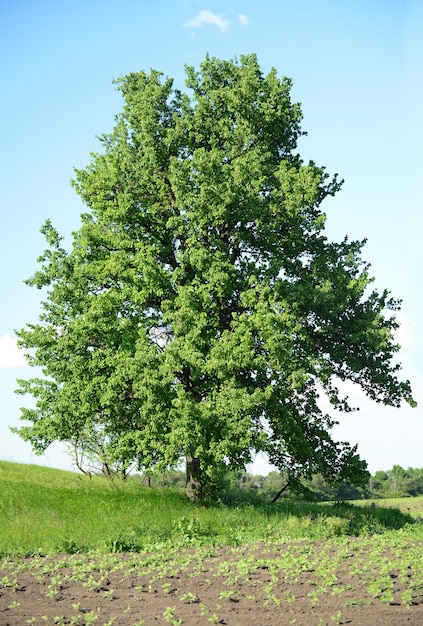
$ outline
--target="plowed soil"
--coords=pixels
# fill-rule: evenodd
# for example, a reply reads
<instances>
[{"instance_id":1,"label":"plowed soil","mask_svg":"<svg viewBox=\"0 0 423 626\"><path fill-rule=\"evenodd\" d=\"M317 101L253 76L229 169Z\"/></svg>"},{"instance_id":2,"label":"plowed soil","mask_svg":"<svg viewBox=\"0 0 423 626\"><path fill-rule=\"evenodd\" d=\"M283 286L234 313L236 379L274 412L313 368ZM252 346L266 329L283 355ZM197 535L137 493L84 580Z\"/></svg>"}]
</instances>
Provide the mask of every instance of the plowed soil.
<instances>
[{"instance_id":1,"label":"plowed soil","mask_svg":"<svg viewBox=\"0 0 423 626\"><path fill-rule=\"evenodd\" d=\"M236 547L181 549L158 554L72 555L18 559L0 562L0 626L14 626L52 624L82 626L89 624L123 626L157 625L164 624L194 626L217 624L236 626L255 624L262 626L297 626L347 624L370 626L421 626L423 622L423 589L413 583L416 572L404 562L402 570L391 569L389 550L374 562L374 552L366 554L366 544L352 542L288 543L278 546L261 545Z\"/></svg>"}]
</instances>

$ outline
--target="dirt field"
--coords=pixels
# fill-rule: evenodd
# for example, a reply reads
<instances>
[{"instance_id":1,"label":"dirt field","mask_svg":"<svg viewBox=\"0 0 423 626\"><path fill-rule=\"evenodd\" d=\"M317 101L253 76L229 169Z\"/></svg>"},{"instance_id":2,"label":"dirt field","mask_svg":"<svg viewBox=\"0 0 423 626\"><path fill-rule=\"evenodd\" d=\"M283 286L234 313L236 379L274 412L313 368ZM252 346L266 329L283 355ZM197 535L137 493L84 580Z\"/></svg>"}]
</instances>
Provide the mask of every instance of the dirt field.
<instances>
[{"instance_id":1,"label":"dirt field","mask_svg":"<svg viewBox=\"0 0 423 626\"><path fill-rule=\"evenodd\" d=\"M163 624L195 626L218 624L233 626L256 624L263 626L352 624L366 626L423 625L423 589L420 584L421 576L408 562L406 553L401 568L395 566L394 552L386 549L377 553L368 544L352 540L341 542L292 542L277 546L260 545L244 547L182 549L164 554L73 555L50 558L38 557L0 562L0 626L15 626L49 624L84 626L88 624L121 626L158 625Z\"/></svg>"}]
</instances>

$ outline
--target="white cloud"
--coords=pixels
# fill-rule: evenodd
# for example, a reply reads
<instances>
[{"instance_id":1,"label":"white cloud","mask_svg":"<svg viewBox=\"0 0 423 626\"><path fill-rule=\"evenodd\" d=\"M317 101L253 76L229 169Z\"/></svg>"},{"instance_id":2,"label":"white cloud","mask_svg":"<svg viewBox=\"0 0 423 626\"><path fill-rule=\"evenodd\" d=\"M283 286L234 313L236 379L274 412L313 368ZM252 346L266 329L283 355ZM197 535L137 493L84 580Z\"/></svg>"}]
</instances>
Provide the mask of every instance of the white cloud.
<instances>
[{"instance_id":1,"label":"white cloud","mask_svg":"<svg viewBox=\"0 0 423 626\"><path fill-rule=\"evenodd\" d=\"M0 367L18 367L27 365L27 362L24 356L24 351L20 349L17 345L17 340L9 335L7 334L0 337Z\"/></svg>"},{"instance_id":2,"label":"white cloud","mask_svg":"<svg viewBox=\"0 0 423 626\"><path fill-rule=\"evenodd\" d=\"M215 14L208 10L201 10L196 16L196 17L189 20L182 26L185 28L197 28L201 27L206 24L211 24L216 25L223 33L229 29L229 21L224 19L220 15Z\"/></svg>"},{"instance_id":3,"label":"white cloud","mask_svg":"<svg viewBox=\"0 0 423 626\"><path fill-rule=\"evenodd\" d=\"M238 13L238 18L240 23L244 26L248 26L249 22L247 15L240 13Z\"/></svg>"}]
</instances>

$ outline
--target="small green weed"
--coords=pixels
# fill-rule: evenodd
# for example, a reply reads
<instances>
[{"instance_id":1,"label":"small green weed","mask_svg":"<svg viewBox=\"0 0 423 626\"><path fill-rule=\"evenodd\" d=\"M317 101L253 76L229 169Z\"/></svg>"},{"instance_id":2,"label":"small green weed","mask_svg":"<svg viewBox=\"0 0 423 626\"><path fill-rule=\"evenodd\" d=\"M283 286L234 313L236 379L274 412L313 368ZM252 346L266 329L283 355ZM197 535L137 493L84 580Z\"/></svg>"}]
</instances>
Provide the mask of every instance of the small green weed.
<instances>
[{"instance_id":1,"label":"small green weed","mask_svg":"<svg viewBox=\"0 0 423 626\"><path fill-rule=\"evenodd\" d=\"M180 626L183 622L183 620L175 617L175 607L166 607L166 608L162 614L165 620L174 626Z\"/></svg>"},{"instance_id":2,"label":"small green weed","mask_svg":"<svg viewBox=\"0 0 423 626\"><path fill-rule=\"evenodd\" d=\"M199 601L198 597L190 592L181 595L179 599L181 600L179 601L189 604L198 603Z\"/></svg>"},{"instance_id":3,"label":"small green weed","mask_svg":"<svg viewBox=\"0 0 423 626\"><path fill-rule=\"evenodd\" d=\"M20 606L20 603L15 600L8 606L8 609L12 609L16 608Z\"/></svg>"}]
</instances>

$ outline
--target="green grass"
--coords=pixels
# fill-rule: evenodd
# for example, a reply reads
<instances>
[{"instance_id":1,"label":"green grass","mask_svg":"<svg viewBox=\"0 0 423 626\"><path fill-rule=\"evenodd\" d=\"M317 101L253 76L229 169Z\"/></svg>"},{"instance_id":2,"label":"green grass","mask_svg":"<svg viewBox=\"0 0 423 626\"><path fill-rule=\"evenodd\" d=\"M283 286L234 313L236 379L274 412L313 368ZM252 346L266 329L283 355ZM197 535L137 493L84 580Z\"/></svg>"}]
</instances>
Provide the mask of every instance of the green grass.
<instances>
[{"instance_id":1,"label":"green grass","mask_svg":"<svg viewBox=\"0 0 423 626\"><path fill-rule=\"evenodd\" d=\"M141 552L164 546L181 547L208 545L229 545L236 546L258 541L269 542L311 538L316 539L375 534L412 527L414 533L421 533L421 524L415 524L413 501L423 499L406 498L406 509L381 507L361 502L357 505L347 504L318 504L299 501L283 501L275 504L265 503L220 503L204 506L190 502L183 492L172 489L148 489L136 480L111 483L100 477L90 479L78 474L32 465L24 465L0 461L0 518L3 522L0 537L0 556L70 553L81 553L95 550L103 553L128 551Z\"/></svg>"},{"instance_id":2,"label":"green grass","mask_svg":"<svg viewBox=\"0 0 423 626\"><path fill-rule=\"evenodd\" d=\"M133 480L124 485L109 482L99 477L91 480L87 477L69 472L36 466L0 462L0 482L2 486L0 497L0 515L4 523L0 539L0 553L26 553L35 552L51 553L59 551L72 552L105 548L123 533L136 536L141 548L143 537L156 538L167 536L175 516L180 517L186 512L187 506L182 495L174 491L151 490L145 498L147 490Z\"/></svg>"},{"instance_id":3,"label":"green grass","mask_svg":"<svg viewBox=\"0 0 423 626\"><path fill-rule=\"evenodd\" d=\"M423 519L423 496L417 496L415 497L391 498L368 500L361 500L353 501L353 504L389 508L395 508L418 519Z\"/></svg>"}]
</instances>

